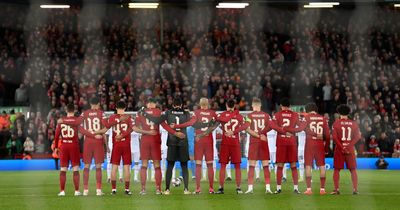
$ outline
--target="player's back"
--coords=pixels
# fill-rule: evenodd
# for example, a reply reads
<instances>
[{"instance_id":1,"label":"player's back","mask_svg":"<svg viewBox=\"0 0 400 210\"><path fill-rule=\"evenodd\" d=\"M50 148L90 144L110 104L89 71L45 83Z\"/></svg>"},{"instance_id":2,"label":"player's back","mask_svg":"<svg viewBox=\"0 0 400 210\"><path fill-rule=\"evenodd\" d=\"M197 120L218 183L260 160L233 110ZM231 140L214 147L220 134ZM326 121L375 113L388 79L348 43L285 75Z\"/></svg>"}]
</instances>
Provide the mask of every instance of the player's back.
<instances>
[{"instance_id":1,"label":"player's back","mask_svg":"<svg viewBox=\"0 0 400 210\"><path fill-rule=\"evenodd\" d=\"M216 112L214 110L206 109L199 109L195 111L194 110L194 115L195 115L197 119L204 123L207 123L216 118ZM208 127L203 127L205 128L197 129L195 130L196 134L200 134L208 129ZM209 137L213 136L212 135L210 132Z\"/></svg>"},{"instance_id":2,"label":"player's back","mask_svg":"<svg viewBox=\"0 0 400 210\"><path fill-rule=\"evenodd\" d=\"M102 121L104 117L104 112L101 110L94 109L91 109L84 111L81 116L83 117L84 128L87 130L91 132L95 132L100 130L103 128L103 124ZM91 138L87 137L85 137L89 139Z\"/></svg>"},{"instance_id":3,"label":"player's back","mask_svg":"<svg viewBox=\"0 0 400 210\"><path fill-rule=\"evenodd\" d=\"M122 135L128 132L128 133L132 132L130 130L132 125L132 121L130 117L129 117L123 121L121 121L121 119L122 115L116 114L112 114L108 120L110 124L116 124L112 126L112 132L113 144L121 144L130 145L131 137L130 135L126 135L126 137L121 139L116 139L117 136Z\"/></svg>"},{"instance_id":4,"label":"player's back","mask_svg":"<svg viewBox=\"0 0 400 210\"><path fill-rule=\"evenodd\" d=\"M262 132L266 127L270 118L270 117L267 113L260 111L253 111L253 112L247 115L247 116L251 121L250 125L250 129L258 133L258 132Z\"/></svg>"},{"instance_id":5,"label":"player's back","mask_svg":"<svg viewBox=\"0 0 400 210\"><path fill-rule=\"evenodd\" d=\"M159 129L160 126L156 124L148 119L141 115L138 115L136 118L136 122L137 126L139 126L144 130L148 131L150 130L154 130L158 133L160 132ZM161 115L161 110L155 108L153 109L146 109L145 112L155 117L160 117ZM146 136L148 135L144 135L142 136Z\"/></svg>"},{"instance_id":6,"label":"player's back","mask_svg":"<svg viewBox=\"0 0 400 210\"><path fill-rule=\"evenodd\" d=\"M227 137L225 134L228 132L233 132L243 123L244 119L242 115L240 114L238 110L234 110L236 111L226 111L220 114L217 118L221 125L223 133L222 138L222 143L220 144L237 144L239 139L239 135L238 133L234 133L231 137Z\"/></svg>"},{"instance_id":7,"label":"player's back","mask_svg":"<svg viewBox=\"0 0 400 210\"><path fill-rule=\"evenodd\" d=\"M349 145L352 141L356 141L360 139L361 138L360 133L359 127L357 122L353 120L349 119L338 119L334 122L333 127L333 138L341 142L343 146L345 146ZM353 151L353 149L350 150Z\"/></svg>"},{"instance_id":8,"label":"player's back","mask_svg":"<svg viewBox=\"0 0 400 210\"><path fill-rule=\"evenodd\" d=\"M297 113L290 110L284 110L277 112L273 117L273 119L278 126L280 127L284 127L292 129L296 128L298 124L299 120L299 116ZM284 134L278 134L277 139L277 145L296 145L296 138L293 134L293 136L288 136Z\"/></svg>"},{"instance_id":9,"label":"player's back","mask_svg":"<svg viewBox=\"0 0 400 210\"><path fill-rule=\"evenodd\" d=\"M324 139L318 139L314 134L320 135L329 134L329 128L327 120L325 117L319 114L315 113L310 113L305 116L305 118L307 123L307 127L309 127L305 130L306 132L307 137L307 141L310 140L320 140L322 141Z\"/></svg>"},{"instance_id":10,"label":"player's back","mask_svg":"<svg viewBox=\"0 0 400 210\"><path fill-rule=\"evenodd\" d=\"M165 112L167 124L169 125L173 124L177 124L176 125L184 123L190 120L191 117L189 112L188 111L180 110L169 110ZM188 143L187 138L181 139L180 139L174 135L170 134L168 134L168 138L167 143L168 146L177 145L183 145ZM186 136L186 128L177 128L174 130L184 133Z\"/></svg>"},{"instance_id":11,"label":"player's back","mask_svg":"<svg viewBox=\"0 0 400 210\"><path fill-rule=\"evenodd\" d=\"M82 118L77 117L73 116L67 116L62 118L62 121L68 123L75 124L78 126L64 124L64 123L59 124L60 135L63 143L78 143L78 129L79 125L82 121Z\"/></svg>"}]
</instances>

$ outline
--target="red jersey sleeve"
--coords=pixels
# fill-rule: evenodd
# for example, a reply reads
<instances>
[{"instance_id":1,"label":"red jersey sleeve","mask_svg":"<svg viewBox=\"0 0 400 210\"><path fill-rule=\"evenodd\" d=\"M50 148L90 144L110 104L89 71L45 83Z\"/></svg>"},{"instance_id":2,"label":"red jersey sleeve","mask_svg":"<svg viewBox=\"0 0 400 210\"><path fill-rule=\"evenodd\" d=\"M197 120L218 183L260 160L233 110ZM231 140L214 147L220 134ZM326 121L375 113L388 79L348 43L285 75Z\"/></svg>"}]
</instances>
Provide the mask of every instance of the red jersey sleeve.
<instances>
[{"instance_id":1,"label":"red jersey sleeve","mask_svg":"<svg viewBox=\"0 0 400 210\"><path fill-rule=\"evenodd\" d=\"M340 134L338 133L340 129L338 127L337 123L335 122L333 126L333 130L332 133L333 139L337 147L341 150L343 150L343 146L341 141L340 140Z\"/></svg>"},{"instance_id":2,"label":"red jersey sleeve","mask_svg":"<svg viewBox=\"0 0 400 210\"><path fill-rule=\"evenodd\" d=\"M324 123L323 126L324 132L323 130L324 134L325 148L326 153L327 152L329 151L330 141L331 141L330 138L330 130L328 121L325 117L324 119Z\"/></svg>"},{"instance_id":3,"label":"red jersey sleeve","mask_svg":"<svg viewBox=\"0 0 400 210\"><path fill-rule=\"evenodd\" d=\"M352 136L352 140L349 146L350 146L350 147L355 145L361 138L361 134L358 124L355 122L354 121L353 127L354 128L352 128L354 132L353 132Z\"/></svg>"}]
</instances>

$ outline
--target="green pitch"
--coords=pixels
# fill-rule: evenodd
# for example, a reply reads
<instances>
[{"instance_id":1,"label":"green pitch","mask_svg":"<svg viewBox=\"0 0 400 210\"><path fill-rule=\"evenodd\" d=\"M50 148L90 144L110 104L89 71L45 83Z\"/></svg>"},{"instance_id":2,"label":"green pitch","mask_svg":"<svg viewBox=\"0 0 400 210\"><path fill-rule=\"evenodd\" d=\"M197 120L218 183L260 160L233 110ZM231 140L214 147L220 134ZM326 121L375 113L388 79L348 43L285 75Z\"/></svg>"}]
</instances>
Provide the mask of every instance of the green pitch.
<instances>
[{"instance_id":1,"label":"green pitch","mask_svg":"<svg viewBox=\"0 0 400 210\"><path fill-rule=\"evenodd\" d=\"M207 195L208 183L202 182L204 194L198 195L183 195L183 186L172 189L172 195L166 196L154 196L154 182L148 183L148 195L139 197L139 184L134 182L132 188L134 195L129 197L123 194L123 184L118 183L118 195L114 197L109 195L110 185L104 182L104 190L107 194L103 197L95 197L94 171L91 171L90 184L90 197L73 197L72 172L67 173L66 197L56 197L59 190L57 171L23 172L0 172L0 210L7 210L21 209L56 210L60 209L73 210L83 209L98 210L136 209L140 210L151 209L195 210L218 209L224 210L241 209L302 209L306 210L317 209L400 209L400 171L359 171L359 189L360 195L355 196L351 195L351 184L348 170L341 172L341 191L342 195L338 196L327 195L319 196L319 179L316 172L314 172L314 195L310 196L300 195L293 195L292 190L291 178L288 182L283 184L283 193L279 195L264 195L264 184L260 182L255 184L255 194L249 195L237 195L234 190L235 186L234 181L227 182L224 195ZM327 181L327 192L332 191L332 171L328 171ZM306 189L303 181L299 187L302 192ZM191 180L189 189L194 190L195 183ZM246 191L247 185L243 179L242 189ZM272 181L272 189L275 190L275 181ZM244 173L243 178L247 177Z\"/></svg>"}]
</instances>

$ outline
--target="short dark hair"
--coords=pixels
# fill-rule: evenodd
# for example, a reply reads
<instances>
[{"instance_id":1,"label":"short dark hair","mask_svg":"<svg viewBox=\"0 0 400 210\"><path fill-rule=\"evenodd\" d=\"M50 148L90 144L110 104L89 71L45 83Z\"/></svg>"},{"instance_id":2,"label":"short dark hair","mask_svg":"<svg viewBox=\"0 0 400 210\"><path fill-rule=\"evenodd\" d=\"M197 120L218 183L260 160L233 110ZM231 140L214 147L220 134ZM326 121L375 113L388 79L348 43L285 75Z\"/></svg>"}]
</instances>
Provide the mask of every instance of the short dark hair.
<instances>
[{"instance_id":1,"label":"short dark hair","mask_svg":"<svg viewBox=\"0 0 400 210\"><path fill-rule=\"evenodd\" d=\"M126 103L123 101L118 101L116 104L116 108L119 109L125 109L126 107Z\"/></svg>"},{"instance_id":2,"label":"short dark hair","mask_svg":"<svg viewBox=\"0 0 400 210\"><path fill-rule=\"evenodd\" d=\"M285 98L287 97L283 98L280 100L280 105L285 107L289 107L290 106L290 102L289 98Z\"/></svg>"},{"instance_id":3,"label":"short dark hair","mask_svg":"<svg viewBox=\"0 0 400 210\"><path fill-rule=\"evenodd\" d=\"M181 98L177 97L175 98L174 98L173 102L173 106L182 106L182 102Z\"/></svg>"},{"instance_id":4,"label":"short dark hair","mask_svg":"<svg viewBox=\"0 0 400 210\"><path fill-rule=\"evenodd\" d=\"M75 112L75 107L73 103L68 103L70 104L67 104L66 108L68 113L72 113Z\"/></svg>"},{"instance_id":5,"label":"short dark hair","mask_svg":"<svg viewBox=\"0 0 400 210\"><path fill-rule=\"evenodd\" d=\"M235 104L235 100L233 99L229 99L226 103L227 107L232 108L234 108Z\"/></svg>"},{"instance_id":6,"label":"short dark hair","mask_svg":"<svg viewBox=\"0 0 400 210\"><path fill-rule=\"evenodd\" d=\"M307 113L311 112L315 111L313 112L318 112L318 106L314 103L308 103L307 105L306 103L305 109Z\"/></svg>"},{"instance_id":7,"label":"short dark hair","mask_svg":"<svg viewBox=\"0 0 400 210\"><path fill-rule=\"evenodd\" d=\"M351 111L350 107L345 104L342 104L338 106L337 109L336 109L339 114L343 116L347 116L349 115Z\"/></svg>"},{"instance_id":8,"label":"short dark hair","mask_svg":"<svg viewBox=\"0 0 400 210\"><path fill-rule=\"evenodd\" d=\"M96 105L100 103L100 101L99 97L95 96L96 97L92 97L90 100L90 104L92 105Z\"/></svg>"}]
</instances>

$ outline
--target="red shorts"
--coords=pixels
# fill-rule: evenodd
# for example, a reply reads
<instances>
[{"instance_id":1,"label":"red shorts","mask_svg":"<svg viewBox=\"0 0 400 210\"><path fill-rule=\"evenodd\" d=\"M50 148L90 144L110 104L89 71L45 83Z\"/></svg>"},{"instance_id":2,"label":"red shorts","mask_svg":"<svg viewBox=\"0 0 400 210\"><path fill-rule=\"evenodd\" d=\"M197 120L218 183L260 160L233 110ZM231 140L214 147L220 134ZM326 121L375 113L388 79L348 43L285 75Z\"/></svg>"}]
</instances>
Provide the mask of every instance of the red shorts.
<instances>
[{"instance_id":1,"label":"red shorts","mask_svg":"<svg viewBox=\"0 0 400 210\"><path fill-rule=\"evenodd\" d=\"M324 144L315 144L311 145L306 145L305 150L305 165L308 166L313 166L313 161L315 160L317 166L325 166L325 155Z\"/></svg>"},{"instance_id":2,"label":"red shorts","mask_svg":"<svg viewBox=\"0 0 400 210\"><path fill-rule=\"evenodd\" d=\"M297 145L277 145L276 158L276 163L290 163L297 162L298 160L298 149Z\"/></svg>"},{"instance_id":3,"label":"red shorts","mask_svg":"<svg viewBox=\"0 0 400 210\"><path fill-rule=\"evenodd\" d=\"M270 160L270 156L269 152L268 143L264 141L260 141L258 142L250 143L249 148L248 160Z\"/></svg>"},{"instance_id":4,"label":"red shorts","mask_svg":"<svg viewBox=\"0 0 400 210\"><path fill-rule=\"evenodd\" d=\"M227 164L231 161L231 164L241 163L241 149L240 144L236 145L233 145L221 144L220 148L219 161L220 163Z\"/></svg>"},{"instance_id":5,"label":"red shorts","mask_svg":"<svg viewBox=\"0 0 400 210\"><path fill-rule=\"evenodd\" d=\"M337 169L344 169L344 163L346 163L346 168L349 169L356 169L357 167L356 158L355 153L351 153L347 155L343 155L342 151L335 150L334 155L334 168Z\"/></svg>"},{"instance_id":6,"label":"red shorts","mask_svg":"<svg viewBox=\"0 0 400 210\"><path fill-rule=\"evenodd\" d=\"M208 143L195 143L194 150L194 159L197 160L203 160L203 156L205 157L205 161L213 161L214 159L214 148L212 142L211 143L211 144L207 142Z\"/></svg>"},{"instance_id":7,"label":"red shorts","mask_svg":"<svg viewBox=\"0 0 400 210\"><path fill-rule=\"evenodd\" d=\"M72 166L79 166L80 164L80 152L79 145L77 144L63 143L60 148L60 166L63 167L68 167L70 160Z\"/></svg>"},{"instance_id":8,"label":"red shorts","mask_svg":"<svg viewBox=\"0 0 400 210\"><path fill-rule=\"evenodd\" d=\"M161 160L161 145L159 141L155 141L155 139L143 139L141 140L140 149L140 156L141 160Z\"/></svg>"},{"instance_id":9,"label":"red shorts","mask_svg":"<svg viewBox=\"0 0 400 210\"><path fill-rule=\"evenodd\" d=\"M120 165L121 157L124 165L131 165L132 161L131 152L131 147L123 144L118 145L114 144L113 147L111 156L111 160L110 162L114 165Z\"/></svg>"},{"instance_id":10,"label":"red shorts","mask_svg":"<svg viewBox=\"0 0 400 210\"><path fill-rule=\"evenodd\" d=\"M87 139L89 140L85 140L84 144L83 155L83 162L86 164L91 164L93 157L95 160L95 164L100 164L104 162L104 156L105 152L104 147L104 142L101 140L95 140Z\"/></svg>"}]
</instances>

